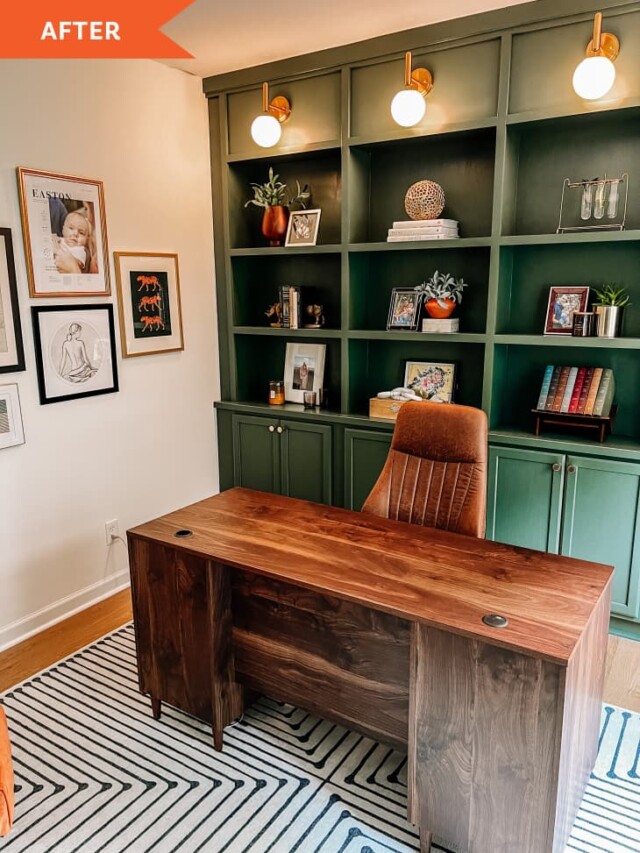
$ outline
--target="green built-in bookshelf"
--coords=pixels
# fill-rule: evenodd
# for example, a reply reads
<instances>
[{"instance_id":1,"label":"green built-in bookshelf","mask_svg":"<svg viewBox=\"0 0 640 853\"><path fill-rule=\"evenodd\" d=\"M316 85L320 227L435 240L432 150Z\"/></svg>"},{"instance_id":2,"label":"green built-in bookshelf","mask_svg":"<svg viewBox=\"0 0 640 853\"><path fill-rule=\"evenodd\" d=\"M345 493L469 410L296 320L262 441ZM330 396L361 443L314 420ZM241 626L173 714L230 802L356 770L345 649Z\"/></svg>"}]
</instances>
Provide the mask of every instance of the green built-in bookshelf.
<instances>
[{"instance_id":1,"label":"green built-in bookshelf","mask_svg":"<svg viewBox=\"0 0 640 853\"><path fill-rule=\"evenodd\" d=\"M265 426L289 424L330 429L331 456L308 476L329 476L332 502L356 506L384 456L393 424L368 419L369 397L402 383L406 361L444 361L457 363L456 401L484 408L489 418L491 447L558 453L564 467L571 454L624 464L640 464L640 192L640 3L540 1L206 79L203 86L209 102L222 398L218 410L222 486L251 481L251 467L260 467L260 453L244 468L238 417L264 418ZM612 434L601 444L567 431L535 436L533 414L546 366L606 367L614 371L618 410ZM625 313L621 336L615 339L544 336L543 330L551 285L599 285L611 281L629 290L632 306ZM269 248L260 232L261 211L244 203L251 196L250 183L265 181L271 165L285 183L311 185L311 206L322 210L317 246L302 248ZM417 286L437 269L466 279L458 334L443 335L385 330L392 288ZM629 197L624 230L557 234L563 180L629 173ZM267 404L268 382L283 375L286 342L302 340L325 343L329 409L313 412L289 404L279 415ZM404 198L409 185L427 177L440 183L447 197L443 216L460 221L460 240L386 243L390 223L405 218ZM574 94L570 78L590 39L596 9L604 12L605 29L621 39L616 82L607 101L586 103ZM425 116L416 128L400 129L388 111L391 97L402 86L404 50L413 50L413 65L429 67L435 77ZM311 302L323 304L326 323L321 330L272 329L264 313L284 284L300 286ZM261 83L291 101L292 112L277 146L265 152L251 140L250 124L261 108ZM629 556L623 616L634 617L639 613L640 556ZM286 449L267 450L276 488L286 490L286 467L297 447L291 430Z\"/></svg>"}]
</instances>

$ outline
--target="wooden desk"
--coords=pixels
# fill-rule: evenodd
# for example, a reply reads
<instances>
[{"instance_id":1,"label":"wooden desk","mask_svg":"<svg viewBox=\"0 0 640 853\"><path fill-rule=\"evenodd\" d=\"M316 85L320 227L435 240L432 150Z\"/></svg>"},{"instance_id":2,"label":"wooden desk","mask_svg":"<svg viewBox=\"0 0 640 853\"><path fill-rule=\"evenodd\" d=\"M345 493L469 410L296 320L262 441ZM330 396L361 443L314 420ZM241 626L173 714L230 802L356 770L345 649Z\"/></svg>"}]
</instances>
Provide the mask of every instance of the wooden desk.
<instances>
[{"instance_id":1,"label":"wooden desk","mask_svg":"<svg viewBox=\"0 0 640 853\"><path fill-rule=\"evenodd\" d=\"M212 723L216 749L222 749L222 729L242 712L244 688L295 704L408 751L408 820L420 826L422 850L429 850L431 834L469 853L543 853L563 851L597 752L608 625L611 571L609 567L484 541L294 499L236 488L128 531L140 689L150 696L156 718L162 700ZM481 618L493 612L509 619L505 628L490 628Z\"/></svg>"}]
</instances>

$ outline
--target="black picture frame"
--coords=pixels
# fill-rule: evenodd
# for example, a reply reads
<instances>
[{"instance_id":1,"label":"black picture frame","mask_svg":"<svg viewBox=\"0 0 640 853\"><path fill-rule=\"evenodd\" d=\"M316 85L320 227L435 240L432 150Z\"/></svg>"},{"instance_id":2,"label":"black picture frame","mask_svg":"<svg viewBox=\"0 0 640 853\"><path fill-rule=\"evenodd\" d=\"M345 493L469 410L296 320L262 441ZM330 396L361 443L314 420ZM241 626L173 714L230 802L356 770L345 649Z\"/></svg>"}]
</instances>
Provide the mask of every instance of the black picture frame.
<instances>
[{"instance_id":1,"label":"black picture frame","mask_svg":"<svg viewBox=\"0 0 640 853\"><path fill-rule=\"evenodd\" d=\"M40 402L42 405L92 396L113 393L119 391L115 340L115 332L113 304L54 305L31 307Z\"/></svg>"},{"instance_id":2,"label":"black picture frame","mask_svg":"<svg viewBox=\"0 0 640 853\"><path fill-rule=\"evenodd\" d=\"M386 331L417 331L419 322L423 293L410 288L392 288Z\"/></svg>"},{"instance_id":3,"label":"black picture frame","mask_svg":"<svg viewBox=\"0 0 640 853\"><path fill-rule=\"evenodd\" d=\"M3 339L6 343L6 352L0 351L0 373L9 373L25 371L24 349L21 325L20 321L16 274L11 229L2 227L0 232L0 322L4 323ZM0 324L0 333L3 328Z\"/></svg>"}]
</instances>

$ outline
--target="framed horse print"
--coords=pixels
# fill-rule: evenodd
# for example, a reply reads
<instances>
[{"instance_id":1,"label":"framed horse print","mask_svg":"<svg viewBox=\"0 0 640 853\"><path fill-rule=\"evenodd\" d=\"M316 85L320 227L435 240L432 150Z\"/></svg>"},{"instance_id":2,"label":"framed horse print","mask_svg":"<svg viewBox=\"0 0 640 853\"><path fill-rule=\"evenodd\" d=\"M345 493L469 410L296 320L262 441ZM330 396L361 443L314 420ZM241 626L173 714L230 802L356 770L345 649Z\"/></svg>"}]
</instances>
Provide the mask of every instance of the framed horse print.
<instances>
[{"instance_id":1,"label":"framed horse print","mask_svg":"<svg viewBox=\"0 0 640 853\"><path fill-rule=\"evenodd\" d=\"M133 252L114 252L118 297L121 340L123 357L132 357L184 350L181 312L178 261L178 254Z\"/></svg>"}]
</instances>

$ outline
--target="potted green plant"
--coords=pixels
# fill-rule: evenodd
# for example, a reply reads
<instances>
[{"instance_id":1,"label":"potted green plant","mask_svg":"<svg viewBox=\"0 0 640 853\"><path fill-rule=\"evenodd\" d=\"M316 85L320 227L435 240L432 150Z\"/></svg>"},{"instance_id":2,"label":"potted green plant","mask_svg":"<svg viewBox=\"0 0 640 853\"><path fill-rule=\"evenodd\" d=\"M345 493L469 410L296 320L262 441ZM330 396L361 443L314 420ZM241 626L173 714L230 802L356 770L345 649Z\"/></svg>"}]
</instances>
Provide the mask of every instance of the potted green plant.
<instances>
[{"instance_id":1,"label":"potted green plant","mask_svg":"<svg viewBox=\"0 0 640 853\"><path fill-rule=\"evenodd\" d=\"M413 289L424 294L425 308L430 317L437 319L444 319L449 317L457 305L461 303L463 290L467 285L462 278L457 279L446 273L441 273L436 270L429 280L423 282Z\"/></svg>"},{"instance_id":2,"label":"potted green plant","mask_svg":"<svg viewBox=\"0 0 640 853\"><path fill-rule=\"evenodd\" d=\"M605 284L601 289L595 289L594 311L597 318L597 335L601 337L613 338L618 335L622 318L623 309L630 304L630 298L625 288L616 286L612 284Z\"/></svg>"},{"instance_id":3,"label":"potted green plant","mask_svg":"<svg viewBox=\"0 0 640 853\"><path fill-rule=\"evenodd\" d=\"M252 205L264 209L262 224L262 233L269 241L271 246L281 246L286 234L289 215L289 211L295 204L305 209L306 201L311 197L308 185L301 187L299 181L296 181L297 194L287 196L287 185L279 181L279 177L270 166L268 174L268 181L262 184L250 183L254 193L254 197L245 203L245 207Z\"/></svg>"}]
</instances>

